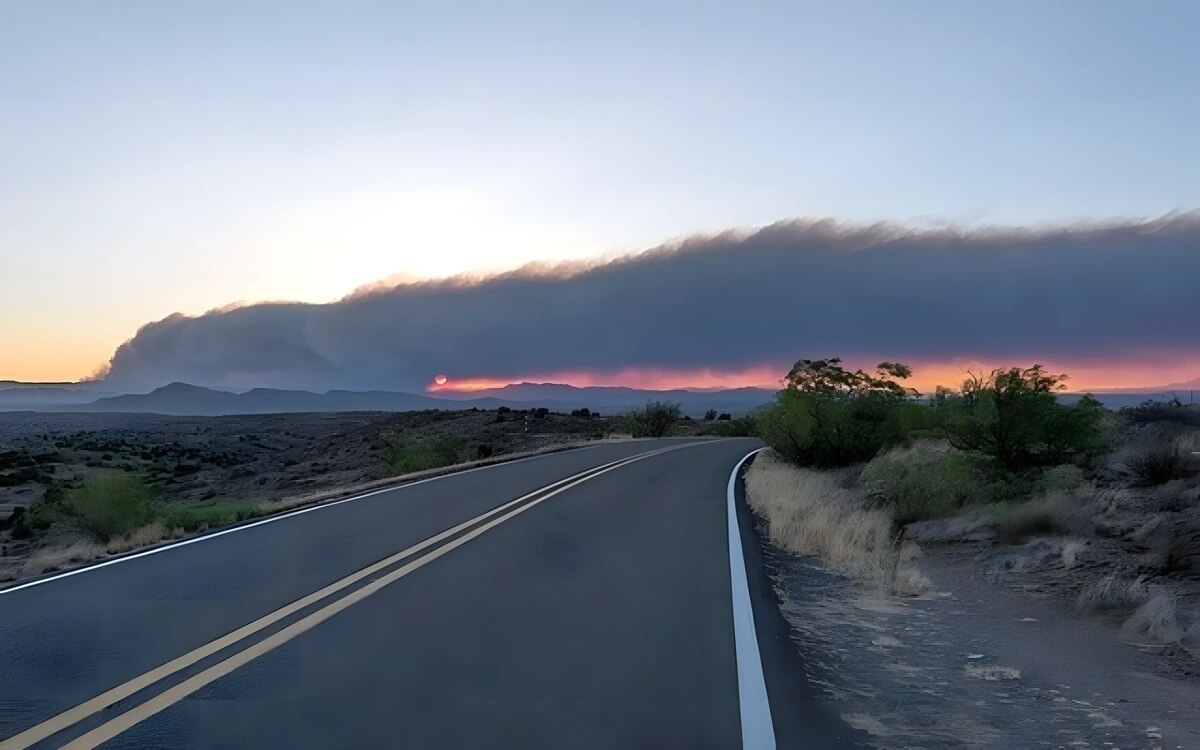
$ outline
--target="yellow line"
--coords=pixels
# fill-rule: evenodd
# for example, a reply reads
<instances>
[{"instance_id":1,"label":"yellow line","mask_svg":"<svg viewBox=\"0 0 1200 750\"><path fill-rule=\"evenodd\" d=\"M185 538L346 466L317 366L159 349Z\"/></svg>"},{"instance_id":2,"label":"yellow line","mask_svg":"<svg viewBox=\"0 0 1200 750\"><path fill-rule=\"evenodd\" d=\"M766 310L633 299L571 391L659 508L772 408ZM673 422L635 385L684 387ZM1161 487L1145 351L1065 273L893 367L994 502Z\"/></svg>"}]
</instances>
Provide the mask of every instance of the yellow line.
<instances>
[{"instance_id":1,"label":"yellow line","mask_svg":"<svg viewBox=\"0 0 1200 750\"><path fill-rule=\"evenodd\" d=\"M63 750L89 750L96 747L258 657L280 646L417 569L475 538L492 528L536 506L554 496L599 475L647 457L654 454L642 454L594 472L493 520L453 541L434 550L371 583L356 590L316 611L281 630L172 687L63 746Z\"/></svg>"},{"instance_id":2,"label":"yellow line","mask_svg":"<svg viewBox=\"0 0 1200 750\"><path fill-rule=\"evenodd\" d=\"M453 535L490 516L494 516L541 493L599 471L606 471L624 462L652 456L668 448L649 452L589 469L545 486L473 518L364 568L250 623L86 701L20 733L0 742L0 750L15 750L28 747L80 721L225 648L249 637L297 612Z\"/></svg>"},{"instance_id":3,"label":"yellow line","mask_svg":"<svg viewBox=\"0 0 1200 750\"><path fill-rule=\"evenodd\" d=\"M223 649L249 637L265 628L402 560L442 541L485 519L499 515L508 509L549 490L555 490L532 503L491 521L478 529L323 608L240 653L217 664L81 737L67 747L89 747L93 745L78 744L149 705L157 705L164 695L176 695L186 684L194 686L133 722L95 742L100 743L241 665L283 643L381 588L506 520L581 482L626 464L689 445L685 444L651 451L589 469L545 486L440 533L377 562L229 633L107 691L20 733L0 742L0 750L16 750L28 747L86 718ZM253 654L204 682L194 683L197 679L232 663L247 652ZM295 630L301 623L308 623L305 627ZM291 634L279 641L284 632Z\"/></svg>"}]
</instances>

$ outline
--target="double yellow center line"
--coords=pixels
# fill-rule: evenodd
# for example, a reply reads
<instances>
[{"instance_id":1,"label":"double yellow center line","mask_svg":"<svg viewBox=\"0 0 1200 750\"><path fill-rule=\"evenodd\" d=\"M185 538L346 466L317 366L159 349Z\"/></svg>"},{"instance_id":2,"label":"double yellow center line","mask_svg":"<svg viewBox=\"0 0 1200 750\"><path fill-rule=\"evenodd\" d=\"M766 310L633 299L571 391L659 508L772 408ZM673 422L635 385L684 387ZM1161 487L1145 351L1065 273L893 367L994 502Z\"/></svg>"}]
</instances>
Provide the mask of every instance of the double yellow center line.
<instances>
[{"instance_id":1,"label":"double yellow center line","mask_svg":"<svg viewBox=\"0 0 1200 750\"><path fill-rule=\"evenodd\" d=\"M26 748L74 725L182 670L248 638L265 629L410 557L419 556L375 580L343 595L296 621L118 715L63 746L72 750L96 747L258 657L278 647L430 562L479 536L494 527L581 483L631 463L690 445L680 445L651 451L595 467L545 486L440 533L364 568L139 676L129 680L0 743L0 750Z\"/></svg>"}]
</instances>

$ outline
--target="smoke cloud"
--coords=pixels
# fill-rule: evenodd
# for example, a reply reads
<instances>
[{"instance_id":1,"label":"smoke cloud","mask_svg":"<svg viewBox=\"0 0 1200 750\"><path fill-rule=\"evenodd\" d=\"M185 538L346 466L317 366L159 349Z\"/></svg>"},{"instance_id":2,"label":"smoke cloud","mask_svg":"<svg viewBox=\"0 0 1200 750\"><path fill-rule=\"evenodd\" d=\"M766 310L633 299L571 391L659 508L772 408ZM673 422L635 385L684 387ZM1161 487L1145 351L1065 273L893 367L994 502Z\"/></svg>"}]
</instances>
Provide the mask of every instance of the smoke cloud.
<instances>
[{"instance_id":1,"label":"smoke cloud","mask_svg":"<svg viewBox=\"0 0 1200 750\"><path fill-rule=\"evenodd\" d=\"M106 379L118 386L155 386L180 380L204 385L409 390L425 387L434 373L502 378L545 372L709 368L734 370L766 362L788 363L800 357L838 354L849 359L945 360L950 357L1119 360L1149 353L1200 353L1200 214L1190 212L1147 222L1026 229L916 229L896 225L846 226L830 221L784 222L754 231L695 238L610 262L533 267L489 278L373 285L330 304L268 303L217 310L195 317L176 314L143 327L112 356Z\"/></svg>"}]
</instances>

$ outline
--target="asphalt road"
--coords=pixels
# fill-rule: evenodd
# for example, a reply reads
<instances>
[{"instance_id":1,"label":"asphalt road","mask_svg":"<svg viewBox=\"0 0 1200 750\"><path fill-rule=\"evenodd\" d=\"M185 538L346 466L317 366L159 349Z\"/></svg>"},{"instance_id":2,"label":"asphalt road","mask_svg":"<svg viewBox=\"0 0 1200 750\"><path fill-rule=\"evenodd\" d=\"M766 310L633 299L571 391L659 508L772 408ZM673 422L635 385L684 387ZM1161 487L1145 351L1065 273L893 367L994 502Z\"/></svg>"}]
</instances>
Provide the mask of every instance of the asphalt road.
<instances>
[{"instance_id":1,"label":"asphalt road","mask_svg":"<svg viewBox=\"0 0 1200 750\"><path fill-rule=\"evenodd\" d=\"M597 446L450 475L279 518L119 562L0 591L0 738L0 747L627 748L845 747L856 735L816 705L760 564L758 544L739 494L731 534L730 475L757 440L643 441Z\"/></svg>"}]
</instances>

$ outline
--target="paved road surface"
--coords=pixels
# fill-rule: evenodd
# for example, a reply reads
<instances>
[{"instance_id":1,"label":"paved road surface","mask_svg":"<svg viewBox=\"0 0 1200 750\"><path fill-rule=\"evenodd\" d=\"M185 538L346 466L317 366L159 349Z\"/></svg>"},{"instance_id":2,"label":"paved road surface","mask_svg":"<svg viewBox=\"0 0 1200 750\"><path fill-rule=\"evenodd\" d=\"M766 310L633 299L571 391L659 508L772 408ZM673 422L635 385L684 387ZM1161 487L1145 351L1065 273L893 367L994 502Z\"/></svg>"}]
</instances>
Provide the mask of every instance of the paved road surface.
<instances>
[{"instance_id":1,"label":"paved road surface","mask_svg":"<svg viewBox=\"0 0 1200 750\"><path fill-rule=\"evenodd\" d=\"M740 525L730 533L727 488L733 468L759 443L736 439L717 441L643 441L595 446L443 477L315 509L78 573L0 591L0 739L0 747L637 748L842 747L855 735L815 706L759 565L758 548L739 494ZM735 548L745 545L745 575Z\"/></svg>"}]
</instances>

